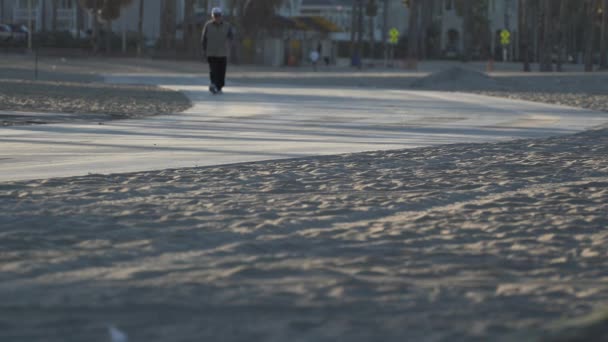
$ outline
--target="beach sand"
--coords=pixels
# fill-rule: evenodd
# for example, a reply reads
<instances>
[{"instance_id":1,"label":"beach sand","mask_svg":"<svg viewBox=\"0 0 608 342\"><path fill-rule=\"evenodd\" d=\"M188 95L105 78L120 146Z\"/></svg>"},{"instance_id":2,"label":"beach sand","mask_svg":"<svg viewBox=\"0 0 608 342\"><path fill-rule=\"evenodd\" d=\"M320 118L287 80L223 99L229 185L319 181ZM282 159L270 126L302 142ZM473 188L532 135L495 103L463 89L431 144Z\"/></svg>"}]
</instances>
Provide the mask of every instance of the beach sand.
<instances>
[{"instance_id":1,"label":"beach sand","mask_svg":"<svg viewBox=\"0 0 608 342\"><path fill-rule=\"evenodd\" d=\"M108 341L108 325L115 325L135 341L525 341L566 336L585 324L570 326L562 322L608 307L608 127L568 136L487 144L465 144L198 168L0 183L0 341ZM608 339L605 322L593 337ZM584 102L585 93L579 91L577 99Z\"/></svg>"},{"instance_id":2,"label":"beach sand","mask_svg":"<svg viewBox=\"0 0 608 342\"><path fill-rule=\"evenodd\" d=\"M6 183L0 184L0 204L4 213L0 222L0 327L0 339L14 341L104 341L106 323L115 323L135 341L255 340L278 341L382 340L399 341L510 340L542 336L559 319L587 314L608 303L608 232L608 131L603 129L565 137L490 144L468 144L203 168Z\"/></svg>"}]
</instances>

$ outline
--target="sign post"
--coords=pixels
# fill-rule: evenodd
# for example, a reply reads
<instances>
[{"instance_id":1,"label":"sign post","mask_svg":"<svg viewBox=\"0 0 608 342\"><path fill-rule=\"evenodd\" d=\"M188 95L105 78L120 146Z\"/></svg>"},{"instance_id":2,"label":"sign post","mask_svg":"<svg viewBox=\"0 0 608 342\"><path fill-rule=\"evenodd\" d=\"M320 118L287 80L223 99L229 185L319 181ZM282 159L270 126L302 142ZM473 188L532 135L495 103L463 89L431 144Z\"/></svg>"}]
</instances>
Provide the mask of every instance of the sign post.
<instances>
[{"instance_id":1,"label":"sign post","mask_svg":"<svg viewBox=\"0 0 608 342\"><path fill-rule=\"evenodd\" d=\"M508 51L507 47L511 44L511 34L508 30L504 29L503 29L500 34L501 40L501 44L503 47L503 62L506 62L508 58Z\"/></svg>"},{"instance_id":2,"label":"sign post","mask_svg":"<svg viewBox=\"0 0 608 342\"><path fill-rule=\"evenodd\" d=\"M396 28L392 28L389 32L389 41L391 45L391 59L392 63L390 64L394 64L394 55L395 45L397 45L399 41L400 31Z\"/></svg>"}]
</instances>

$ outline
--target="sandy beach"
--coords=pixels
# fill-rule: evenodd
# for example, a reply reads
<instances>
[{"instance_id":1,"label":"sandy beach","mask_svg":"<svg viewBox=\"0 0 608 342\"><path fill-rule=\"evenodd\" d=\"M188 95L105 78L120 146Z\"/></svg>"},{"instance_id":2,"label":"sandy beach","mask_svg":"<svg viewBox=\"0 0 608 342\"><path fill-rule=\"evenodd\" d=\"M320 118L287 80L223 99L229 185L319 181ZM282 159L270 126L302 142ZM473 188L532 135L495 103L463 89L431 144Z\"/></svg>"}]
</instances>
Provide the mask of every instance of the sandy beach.
<instances>
[{"instance_id":1,"label":"sandy beach","mask_svg":"<svg viewBox=\"0 0 608 342\"><path fill-rule=\"evenodd\" d=\"M608 307L608 126L573 135L482 144L465 143L412 149L369 152L229 165L0 183L0 341L108 341L108 325L115 325L135 341L532 341L578 334L577 328L565 328L564 322ZM606 328L593 335L608 339ZM576 101L584 101L585 93L580 93Z\"/></svg>"},{"instance_id":2,"label":"sandy beach","mask_svg":"<svg viewBox=\"0 0 608 342\"><path fill-rule=\"evenodd\" d=\"M3 340L20 341L44 339L48 341L103 341L105 324L112 321L130 334L134 341L246 340L254 336L261 340L331 341L338 337L350 340L419 341L476 340L509 340L539 336L559 319L587 314L608 303L608 267L606 263L608 236L604 230L608 220L608 134L604 129L567 137L493 144L465 144L410 150L370 153L215 167L0 184L2 248L0 294Z\"/></svg>"}]
</instances>

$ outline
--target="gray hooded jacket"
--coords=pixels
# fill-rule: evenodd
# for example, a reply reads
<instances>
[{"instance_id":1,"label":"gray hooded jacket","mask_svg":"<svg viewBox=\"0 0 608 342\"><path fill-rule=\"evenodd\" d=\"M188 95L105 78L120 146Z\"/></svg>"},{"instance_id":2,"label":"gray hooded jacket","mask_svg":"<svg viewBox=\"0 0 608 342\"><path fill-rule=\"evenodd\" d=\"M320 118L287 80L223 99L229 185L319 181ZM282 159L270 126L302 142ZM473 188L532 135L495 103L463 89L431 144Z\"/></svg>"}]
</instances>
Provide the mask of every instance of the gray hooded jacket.
<instances>
[{"instance_id":1,"label":"gray hooded jacket","mask_svg":"<svg viewBox=\"0 0 608 342\"><path fill-rule=\"evenodd\" d=\"M203 50L208 57L227 57L227 44L229 40L232 40L233 36L233 32L230 24L224 21L220 23L215 23L212 19L205 24L202 35L201 41Z\"/></svg>"}]
</instances>

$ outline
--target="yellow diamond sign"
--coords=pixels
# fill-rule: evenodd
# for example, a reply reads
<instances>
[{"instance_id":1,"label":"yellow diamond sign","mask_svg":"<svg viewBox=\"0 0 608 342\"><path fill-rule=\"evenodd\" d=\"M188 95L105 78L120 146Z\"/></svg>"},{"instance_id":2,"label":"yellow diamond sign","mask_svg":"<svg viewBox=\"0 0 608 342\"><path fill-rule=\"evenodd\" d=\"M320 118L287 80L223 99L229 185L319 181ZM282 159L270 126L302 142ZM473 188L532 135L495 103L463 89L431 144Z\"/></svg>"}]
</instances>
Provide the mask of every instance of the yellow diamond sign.
<instances>
[{"instance_id":1,"label":"yellow diamond sign","mask_svg":"<svg viewBox=\"0 0 608 342\"><path fill-rule=\"evenodd\" d=\"M511 39L511 33L507 30L502 30L500 34L501 40L501 44L504 45L509 45L511 42L510 37Z\"/></svg>"},{"instance_id":2,"label":"yellow diamond sign","mask_svg":"<svg viewBox=\"0 0 608 342\"><path fill-rule=\"evenodd\" d=\"M400 34L398 30L399 29L393 28L389 31L389 39L390 43L395 44L397 44L399 40L399 36Z\"/></svg>"}]
</instances>

